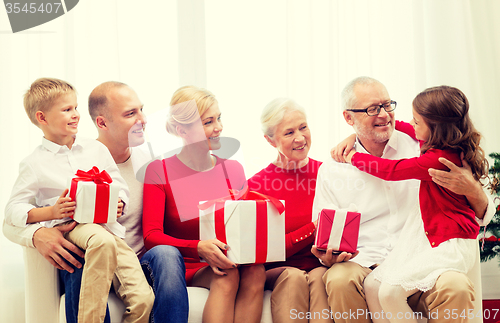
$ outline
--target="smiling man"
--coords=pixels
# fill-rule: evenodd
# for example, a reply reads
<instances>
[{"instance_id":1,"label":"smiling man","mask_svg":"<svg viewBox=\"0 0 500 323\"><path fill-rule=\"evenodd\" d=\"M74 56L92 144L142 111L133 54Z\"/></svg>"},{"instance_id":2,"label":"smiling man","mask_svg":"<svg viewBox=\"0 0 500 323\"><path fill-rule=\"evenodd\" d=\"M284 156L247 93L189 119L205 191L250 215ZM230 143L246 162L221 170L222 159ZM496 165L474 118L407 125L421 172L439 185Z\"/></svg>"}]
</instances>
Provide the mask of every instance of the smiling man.
<instances>
[{"instance_id":1,"label":"smiling man","mask_svg":"<svg viewBox=\"0 0 500 323\"><path fill-rule=\"evenodd\" d=\"M94 89L89 97L89 112L94 122L98 129L99 135L97 139L107 146L111 153L117 164L125 162L131 155L131 149L144 143L144 130L146 123L146 117L143 113L143 105L134 90L122 83L116 82L105 82Z\"/></svg>"},{"instance_id":2,"label":"smiling man","mask_svg":"<svg viewBox=\"0 0 500 323\"><path fill-rule=\"evenodd\" d=\"M155 298L152 313L155 322L188 322L188 302L186 285L184 275L185 268L183 258L176 248L169 246L159 246L146 252L144 245L142 231L142 205L143 183L136 178L134 168L150 161L151 157L135 147L144 143L144 130L147 120L143 112L143 105L134 90L125 84L118 82L105 82L96 87L89 96L89 112L98 130L98 140L107 147L119 169L122 177L127 183L130 193L127 214L117 220L126 228L125 241L135 252L146 276L155 293ZM16 228L4 222L3 229L5 236L14 242L29 247L35 247L52 265L60 270L60 276L65 285L66 299L66 318L68 323L77 322L79 297L83 258L83 252L64 238L63 234L72 230L76 223L50 228L43 227L35 223L24 228ZM108 315L105 322L109 322Z\"/></svg>"},{"instance_id":3,"label":"smiling man","mask_svg":"<svg viewBox=\"0 0 500 323\"><path fill-rule=\"evenodd\" d=\"M419 207L418 195L420 182L416 180L394 182L384 181L360 171L349 164L338 163L332 160L322 164L318 172L316 191L313 207L313 215L318 213L323 209L348 209L353 203L361 214L358 247L359 254L355 257L344 252L338 256L319 251L314 246L312 252L329 268L323 277L325 284L332 316L336 322L371 322L366 303L363 284L365 278L377 265L381 264L397 243L402 229L405 224L409 214ZM343 115L347 123L352 126L356 133L356 150L362 152L389 159L397 159L417 157L420 151L418 142L401 132L395 130L395 115L396 103L391 99L385 86L377 80L367 77L359 77L350 82L342 92ZM454 309L463 312L473 308L474 292L473 285L465 274L449 271L441 275L432 289L425 292L419 291L407 299L409 304L414 310L430 315L429 322L459 322L446 317L446 313ZM457 194L465 195L476 213L479 225L490 220L494 212L494 205L488 199L479 183L473 179L470 171L461 172L455 167L447 174L469 184L470 189L465 192L455 185L446 187ZM371 313L376 316L382 313Z\"/></svg>"},{"instance_id":4,"label":"smiling man","mask_svg":"<svg viewBox=\"0 0 500 323\"><path fill-rule=\"evenodd\" d=\"M120 218L119 222L127 228L125 239L126 243L135 251L148 281L154 290L155 298L152 313L153 322L187 322L188 314L188 301L186 285L184 276L185 268L183 259L179 251L174 247L162 245L145 252L142 228L142 209L143 187L142 180L137 180L134 165L138 168L151 160L151 156L145 154L139 149L134 148L144 143L144 129L146 125L146 117L143 112L143 105L135 91L124 83L110 81L103 83L95 88L89 96L89 113L97 128L99 134L97 140L102 142L109 150L129 188L130 192L129 208L128 215ZM61 272L65 280L78 280L78 275ZM78 299L78 294L73 296L73 302L70 311L75 311L74 301ZM70 282L69 286L75 285Z\"/></svg>"}]
</instances>

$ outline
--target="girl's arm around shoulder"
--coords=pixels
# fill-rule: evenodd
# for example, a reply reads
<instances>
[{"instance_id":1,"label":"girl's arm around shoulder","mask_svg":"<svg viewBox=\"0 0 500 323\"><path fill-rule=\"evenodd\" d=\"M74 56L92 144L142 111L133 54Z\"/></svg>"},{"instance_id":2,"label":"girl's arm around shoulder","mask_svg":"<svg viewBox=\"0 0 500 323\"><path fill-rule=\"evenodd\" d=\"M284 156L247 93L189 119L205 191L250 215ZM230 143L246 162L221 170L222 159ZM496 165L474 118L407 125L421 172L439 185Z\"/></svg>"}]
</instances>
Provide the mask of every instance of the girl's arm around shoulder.
<instances>
[{"instance_id":1,"label":"girl's arm around shoulder","mask_svg":"<svg viewBox=\"0 0 500 323\"><path fill-rule=\"evenodd\" d=\"M435 150L431 149L419 157L395 160L386 159L363 153L356 153L352 155L351 164L361 170L379 178L386 180L394 181L411 179L415 179L425 181L432 181L428 171L429 168L437 168L441 169L443 166L438 160L439 157L443 156L442 150Z\"/></svg>"},{"instance_id":2,"label":"girl's arm around shoulder","mask_svg":"<svg viewBox=\"0 0 500 323\"><path fill-rule=\"evenodd\" d=\"M403 121L396 120L395 125L395 129L406 134L415 140L417 140L414 128L413 127L411 124Z\"/></svg>"}]
</instances>

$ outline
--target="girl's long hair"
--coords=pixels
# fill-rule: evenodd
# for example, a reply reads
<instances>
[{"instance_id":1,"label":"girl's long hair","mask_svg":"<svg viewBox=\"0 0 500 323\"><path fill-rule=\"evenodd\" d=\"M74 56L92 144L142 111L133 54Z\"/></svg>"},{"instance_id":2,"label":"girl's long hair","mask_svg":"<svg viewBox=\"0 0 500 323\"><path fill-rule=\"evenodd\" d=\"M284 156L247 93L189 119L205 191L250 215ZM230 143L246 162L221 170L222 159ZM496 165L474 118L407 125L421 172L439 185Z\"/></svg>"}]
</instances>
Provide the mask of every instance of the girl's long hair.
<instances>
[{"instance_id":1,"label":"girl's long hair","mask_svg":"<svg viewBox=\"0 0 500 323\"><path fill-rule=\"evenodd\" d=\"M488 161L486 160L484 150L479 146L482 135L475 128L469 116L469 103L464 93L456 88L448 86L439 86L426 89L416 96L413 102L413 107L417 113L421 116L429 128L430 136L420 149L423 154L428 150L433 148L438 149L452 149L463 152L465 161L470 165L474 177L477 181L488 174Z\"/></svg>"}]
</instances>

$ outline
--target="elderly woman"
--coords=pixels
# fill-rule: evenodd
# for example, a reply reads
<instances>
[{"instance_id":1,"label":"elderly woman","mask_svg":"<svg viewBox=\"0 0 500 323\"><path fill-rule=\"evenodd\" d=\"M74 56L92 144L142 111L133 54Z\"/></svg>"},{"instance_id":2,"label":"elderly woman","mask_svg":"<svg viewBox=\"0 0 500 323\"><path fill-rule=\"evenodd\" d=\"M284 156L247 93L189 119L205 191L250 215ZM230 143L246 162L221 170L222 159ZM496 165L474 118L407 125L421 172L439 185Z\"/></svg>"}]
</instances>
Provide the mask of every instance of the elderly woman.
<instances>
[{"instance_id":1,"label":"elderly woman","mask_svg":"<svg viewBox=\"0 0 500 323\"><path fill-rule=\"evenodd\" d=\"M277 159L248 180L249 189L278 198L285 201L286 213L286 261L266 264L266 288L273 290L271 298L273 322L331 322L327 297L322 277L327 268L320 264L317 257L311 253L311 248L314 242L316 223L312 221L312 208L316 184L317 171L321 163L308 157L308 153L311 145L311 134L308 126L304 109L291 99L279 98L269 103L260 116L265 139L278 151Z\"/></svg>"},{"instance_id":2,"label":"elderly woman","mask_svg":"<svg viewBox=\"0 0 500 323\"><path fill-rule=\"evenodd\" d=\"M177 247L183 256L186 267L186 285L209 288L210 292L203 313L203 322L260 322L262 309L265 274L263 265L238 266L227 258L222 252L229 247L217 239L200 241L199 236L199 218L198 202L222 198L229 194L228 188L242 189L246 184L242 166L238 162L223 159L211 154L211 150L216 150L221 147L220 136L223 128L218 104L213 94L207 90L191 86L179 88L173 95L167 127L168 132L183 139L183 146L179 153L169 158L152 162L147 168L145 178L143 208L143 226L145 245L147 249L160 245L169 245Z\"/></svg>"}]
</instances>

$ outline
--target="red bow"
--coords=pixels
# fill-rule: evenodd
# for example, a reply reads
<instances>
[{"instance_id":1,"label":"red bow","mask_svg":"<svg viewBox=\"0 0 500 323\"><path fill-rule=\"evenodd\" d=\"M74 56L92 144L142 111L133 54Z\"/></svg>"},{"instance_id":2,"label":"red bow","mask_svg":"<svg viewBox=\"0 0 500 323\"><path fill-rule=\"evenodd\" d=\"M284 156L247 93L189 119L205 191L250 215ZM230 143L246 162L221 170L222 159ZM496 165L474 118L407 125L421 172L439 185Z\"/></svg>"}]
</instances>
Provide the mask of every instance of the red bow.
<instances>
[{"instance_id":1,"label":"red bow","mask_svg":"<svg viewBox=\"0 0 500 323\"><path fill-rule=\"evenodd\" d=\"M240 191L230 189L229 191L230 195L225 197L208 201L197 206L201 210L205 210L215 204L214 222L216 238L226 244L227 242L224 219L224 202L230 200L255 200L257 209L256 228L256 252L255 263L261 264L266 262L267 254L267 241L268 237L267 224L267 208L266 201L268 201L275 206L279 213L282 214L285 210L283 203L279 200L273 197L253 191L247 189ZM222 252L227 256L226 250Z\"/></svg>"},{"instance_id":2,"label":"red bow","mask_svg":"<svg viewBox=\"0 0 500 323\"><path fill-rule=\"evenodd\" d=\"M80 170L78 170L75 175L78 176L72 180L81 181L92 181L97 184L110 183L112 183L112 179L110 175L104 170L101 172L99 172L99 169L95 166L87 172Z\"/></svg>"},{"instance_id":3,"label":"red bow","mask_svg":"<svg viewBox=\"0 0 500 323\"><path fill-rule=\"evenodd\" d=\"M285 211L285 207L281 201L273 197L253 191L249 191L246 187L245 189L240 191L231 189L229 191L230 195L220 198L212 200L207 201L197 206L201 210L206 210L211 206L218 202L223 203L229 200L269 200L271 204L273 204L279 212L280 215Z\"/></svg>"}]
</instances>

